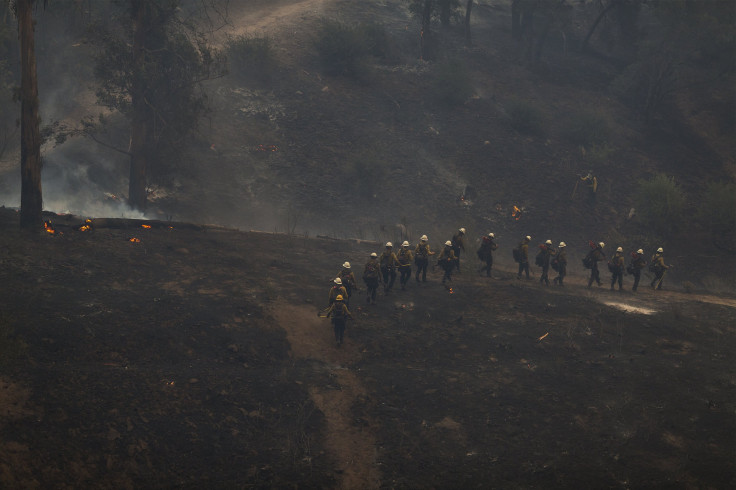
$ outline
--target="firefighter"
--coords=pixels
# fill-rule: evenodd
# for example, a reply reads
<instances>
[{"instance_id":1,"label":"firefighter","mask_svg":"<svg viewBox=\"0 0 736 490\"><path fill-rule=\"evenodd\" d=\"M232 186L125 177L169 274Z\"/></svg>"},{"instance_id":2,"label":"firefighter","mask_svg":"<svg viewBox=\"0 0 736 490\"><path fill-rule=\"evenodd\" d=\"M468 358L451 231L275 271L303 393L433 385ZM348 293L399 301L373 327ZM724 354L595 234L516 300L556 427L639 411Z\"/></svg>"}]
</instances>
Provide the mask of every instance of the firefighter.
<instances>
[{"instance_id":1,"label":"firefighter","mask_svg":"<svg viewBox=\"0 0 736 490\"><path fill-rule=\"evenodd\" d=\"M342 282L343 287L344 286L347 293L345 300L346 305L349 307L351 298L353 290L358 291L357 282L355 276L351 269L351 264L347 261L342 264L342 269L338 275Z\"/></svg>"},{"instance_id":2,"label":"firefighter","mask_svg":"<svg viewBox=\"0 0 736 490\"><path fill-rule=\"evenodd\" d=\"M343 300L344 299L342 295L337 295L333 304L329 308L326 313L326 317L331 317L334 329L334 333L337 346L340 347L343 341L347 318L352 319L352 316L348 308L345 304Z\"/></svg>"},{"instance_id":3,"label":"firefighter","mask_svg":"<svg viewBox=\"0 0 736 490\"><path fill-rule=\"evenodd\" d=\"M388 294L392 288L396 278L396 268L399 264L396 254L393 251L391 242L387 242L384 251L379 258L380 268L383 280L384 289L384 293Z\"/></svg>"},{"instance_id":4,"label":"firefighter","mask_svg":"<svg viewBox=\"0 0 736 490\"><path fill-rule=\"evenodd\" d=\"M431 251L428 243L428 239L427 235L423 235L420 240L420 243L416 247L414 252L415 256L415 263L417 266L416 281L419 282L420 272L422 277L422 282L426 282L426 276L429 256L433 255L436 253Z\"/></svg>"},{"instance_id":5,"label":"firefighter","mask_svg":"<svg viewBox=\"0 0 736 490\"><path fill-rule=\"evenodd\" d=\"M563 281L566 274L567 259L566 256L566 245L564 241L561 241L558 246L558 251L555 258L552 260L556 261L558 276L554 278L553 283L563 286Z\"/></svg>"},{"instance_id":6,"label":"firefighter","mask_svg":"<svg viewBox=\"0 0 736 490\"><path fill-rule=\"evenodd\" d=\"M632 287L632 291L637 291L638 286L640 279L642 269L646 266L646 262L644 258L644 253L643 249L638 249L637 251L631 254L632 260L628 268L629 273L634 276L634 283Z\"/></svg>"},{"instance_id":7,"label":"firefighter","mask_svg":"<svg viewBox=\"0 0 736 490\"><path fill-rule=\"evenodd\" d=\"M333 280L333 285L330 289L328 299L329 302L328 305L331 306L335 300L338 295L342 295L343 297L347 296L346 288L343 286L342 281L339 276Z\"/></svg>"},{"instance_id":8,"label":"firefighter","mask_svg":"<svg viewBox=\"0 0 736 490\"><path fill-rule=\"evenodd\" d=\"M650 270L655 273L655 277L649 286L653 289L661 290L663 279L666 271L672 266L670 265L666 265L664 261L663 248L659 247L655 254L652 258L650 266Z\"/></svg>"},{"instance_id":9,"label":"firefighter","mask_svg":"<svg viewBox=\"0 0 736 490\"><path fill-rule=\"evenodd\" d=\"M552 256L556 253L553 247L552 242L549 238L540 248L541 262L542 273L540 279L540 284L549 285L548 273Z\"/></svg>"},{"instance_id":10,"label":"firefighter","mask_svg":"<svg viewBox=\"0 0 736 490\"><path fill-rule=\"evenodd\" d=\"M448 240L445 242L445 246L440 255L438 261L438 265L440 265L444 271L443 279L442 280L442 284L445 284L446 281L452 281L451 276L452 272L456 265L456 258L452 246L452 242Z\"/></svg>"},{"instance_id":11,"label":"firefighter","mask_svg":"<svg viewBox=\"0 0 736 490\"><path fill-rule=\"evenodd\" d=\"M452 236L451 242L453 251L455 256L455 267L460 274L460 261L461 251L464 251L464 237L466 232L465 228L459 228L458 232Z\"/></svg>"},{"instance_id":12,"label":"firefighter","mask_svg":"<svg viewBox=\"0 0 736 490\"><path fill-rule=\"evenodd\" d=\"M408 241L404 241L397 256L399 272L400 272L400 280L401 290L405 290L407 284L412 275L411 265L413 258L412 252L409 247L410 245Z\"/></svg>"},{"instance_id":13,"label":"firefighter","mask_svg":"<svg viewBox=\"0 0 736 490\"><path fill-rule=\"evenodd\" d=\"M589 252L586 258L589 262L591 271L591 274L588 281L588 287L589 289L594 281L600 286L602 285L599 272L598 266L598 262L605 260L605 254L603 251L605 244L604 242L600 242L596 245L594 245L593 249Z\"/></svg>"},{"instance_id":14,"label":"firefighter","mask_svg":"<svg viewBox=\"0 0 736 490\"><path fill-rule=\"evenodd\" d=\"M611 285L610 289L614 291L614 286L617 281L618 283L618 290L621 291L622 289L622 283L623 275L625 268L625 260L623 254L623 247L618 247L615 254L612 258L610 264L610 269L612 273Z\"/></svg>"},{"instance_id":15,"label":"firefighter","mask_svg":"<svg viewBox=\"0 0 736 490\"><path fill-rule=\"evenodd\" d=\"M477 253L480 260L486 264L478 270L482 276L483 271L486 271L487 277L491 277L491 273L493 262L493 251L497 250L497 245L495 241L495 233L489 233L488 235L483 237L481 241L481 245Z\"/></svg>"},{"instance_id":16,"label":"firefighter","mask_svg":"<svg viewBox=\"0 0 736 490\"><path fill-rule=\"evenodd\" d=\"M589 200L591 204L595 204L596 200L597 191L598 183L597 176L596 178L593 174L591 169L587 175L580 178L585 184L589 189Z\"/></svg>"},{"instance_id":17,"label":"firefighter","mask_svg":"<svg viewBox=\"0 0 736 490\"><path fill-rule=\"evenodd\" d=\"M370 254L369 261L365 264L363 276L363 281L365 282L367 290L367 303L372 304L376 304L376 297L377 289L381 280L380 271L380 265L377 258L377 254L374 252Z\"/></svg>"},{"instance_id":18,"label":"firefighter","mask_svg":"<svg viewBox=\"0 0 736 490\"><path fill-rule=\"evenodd\" d=\"M525 236L517 248L518 250L518 259L519 265L517 277L520 280L523 272L525 272L527 281L530 277L529 276L528 249L528 245L531 240L531 236Z\"/></svg>"}]
</instances>

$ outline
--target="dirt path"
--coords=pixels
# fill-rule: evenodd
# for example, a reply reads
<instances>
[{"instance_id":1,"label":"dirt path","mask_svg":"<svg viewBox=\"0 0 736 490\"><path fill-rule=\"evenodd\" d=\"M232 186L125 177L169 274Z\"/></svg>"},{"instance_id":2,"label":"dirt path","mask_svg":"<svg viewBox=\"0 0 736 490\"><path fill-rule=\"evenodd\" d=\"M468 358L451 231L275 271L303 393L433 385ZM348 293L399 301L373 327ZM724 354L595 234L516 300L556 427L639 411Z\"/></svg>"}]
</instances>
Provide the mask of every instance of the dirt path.
<instances>
[{"instance_id":1,"label":"dirt path","mask_svg":"<svg viewBox=\"0 0 736 490\"><path fill-rule=\"evenodd\" d=\"M327 421L326 447L338 465L336 469L340 489L371 489L380 487L380 474L376 465L376 442L370 423L365 427L356 426L351 415L353 404L358 403L365 399L366 391L355 374L350 369L350 362L360 354L350 339L349 323L344 345L338 349L335 345L331 325L328 320L316 317L316 309L310 307L283 305L274 315L279 325L286 331L292 356L299 359L310 359L325 362L334 381L330 386L311 386L308 391L314 403L323 413Z\"/></svg>"}]
</instances>

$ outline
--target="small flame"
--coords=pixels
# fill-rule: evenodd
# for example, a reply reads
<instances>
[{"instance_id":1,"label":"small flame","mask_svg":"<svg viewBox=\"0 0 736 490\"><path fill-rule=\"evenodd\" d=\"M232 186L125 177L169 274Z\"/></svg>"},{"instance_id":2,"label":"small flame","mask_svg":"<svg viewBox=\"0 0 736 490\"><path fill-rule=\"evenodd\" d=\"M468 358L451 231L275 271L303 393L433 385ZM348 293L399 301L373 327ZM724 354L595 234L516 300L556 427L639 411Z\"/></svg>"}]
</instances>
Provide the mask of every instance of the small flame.
<instances>
[{"instance_id":1,"label":"small flame","mask_svg":"<svg viewBox=\"0 0 736 490\"><path fill-rule=\"evenodd\" d=\"M92 222L90 219L86 219L85 222L85 224L79 227L79 231L83 231L82 232L91 230L91 226Z\"/></svg>"},{"instance_id":2,"label":"small flame","mask_svg":"<svg viewBox=\"0 0 736 490\"><path fill-rule=\"evenodd\" d=\"M520 208L515 205L514 204L511 216L515 218L516 222L517 221L520 219L522 211Z\"/></svg>"},{"instance_id":3,"label":"small flame","mask_svg":"<svg viewBox=\"0 0 736 490\"><path fill-rule=\"evenodd\" d=\"M135 243L139 243L140 241L140 239L135 237L133 237L129 239L130 242Z\"/></svg>"},{"instance_id":4,"label":"small flame","mask_svg":"<svg viewBox=\"0 0 736 490\"><path fill-rule=\"evenodd\" d=\"M451 286L448 290L450 294L453 294L454 292L453 288Z\"/></svg>"},{"instance_id":5,"label":"small flame","mask_svg":"<svg viewBox=\"0 0 736 490\"><path fill-rule=\"evenodd\" d=\"M142 223L142 228L146 229L150 229L152 228L151 225L143 224Z\"/></svg>"},{"instance_id":6,"label":"small flame","mask_svg":"<svg viewBox=\"0 0 736 490\"><path fill-rule=\"evenodd\" d=\"M47 233L51 234L55 234L55 231L50 220L46 221L44 221L44 228Z\"/></svg>"}]
</instances>

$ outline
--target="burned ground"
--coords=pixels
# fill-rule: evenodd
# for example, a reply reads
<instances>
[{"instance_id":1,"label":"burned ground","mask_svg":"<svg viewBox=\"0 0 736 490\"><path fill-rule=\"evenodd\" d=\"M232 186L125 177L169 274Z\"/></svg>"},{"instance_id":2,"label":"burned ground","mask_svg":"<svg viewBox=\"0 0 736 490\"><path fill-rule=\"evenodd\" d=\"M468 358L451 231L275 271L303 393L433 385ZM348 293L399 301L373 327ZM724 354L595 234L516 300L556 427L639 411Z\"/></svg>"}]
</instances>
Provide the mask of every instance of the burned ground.
<instances>
[{"instance_id":1,"label":"burned ground","mask_svg":"<svg viewBox=\"0 0 736 490\"><path fill-rule=\"evenodd\" d=\"M734 484L734 339L735 300L667 291L613 292L583 287L582 270L573 271L566 289L541 287L537 281L517 281L513 272L501 267L493 280L477 276L470 261L448 290L439 284L439 272L430 273L430 282L379 297L378 306L365 306L361 290L353 296L346 345L336 348L328 321L317 317L337 264L349 259L358 271L375 244L153 222L149 230L136 221L101 220L88 232L77 231L78 218L54 217L56 235L26 236L17 231L17 212L5 210L1 213L3 366L0 388L0 480L4 488L193 488L298 487L302 488L643 487L659 486L724 488Z\"/></svg>"}]
</instances>

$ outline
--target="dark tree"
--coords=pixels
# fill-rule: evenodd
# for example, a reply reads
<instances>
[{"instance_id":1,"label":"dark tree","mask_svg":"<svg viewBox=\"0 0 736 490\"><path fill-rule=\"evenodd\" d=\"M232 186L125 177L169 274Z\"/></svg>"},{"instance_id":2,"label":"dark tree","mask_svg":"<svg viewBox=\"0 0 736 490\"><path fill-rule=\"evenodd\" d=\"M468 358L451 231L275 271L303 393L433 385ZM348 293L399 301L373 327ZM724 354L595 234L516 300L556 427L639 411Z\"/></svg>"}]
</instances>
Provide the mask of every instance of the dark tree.
<instances>
[{"instance_id":1,"label":"dark tree","mask_svg":"<svg viewBox=\"0 0 736 490\"><path fill-rule=\"evenodd\" d=\"M159 169L167 162L176 161L185 140L197 126L198 121L206 110L206 97L201 87L203 81L221 75L224 64L219 52L210 47L197 27L181 18L181 0L128 0L126 14L115 19L100 34L101 49L98 54L95 72L99 85L98 100L104 105L125 115L130 124L130 146L125 152L130 156L129 204L135 209L145 210L147 198L147 187L152 171Z\"/></svg>"},{"instance_id":2,"label":"dark tree","mask_svg":"<svg viewBox=\"0 0 736 490\"><path fill-rule=\"evenodd\" d=\"M18 31L20 48L21 76L20 98L21 102L21 195L20 228L40 232L42 221L41 158L40 153L39 105L34 36L33 0L17 0L15 5L18 24Z\"/></svg>"},{"instance_id":3,"label":"dark tree","mask_svg":"<svg viewBox=\"0 0 736 490\"><path fill-rule=\"evenodd\" d=\"M466 45L471 47L472 43L472 38L470 24L471 15L473 4L473 0L467 0L464 24L465 36Z\"/></svg>"}]
</instances>

